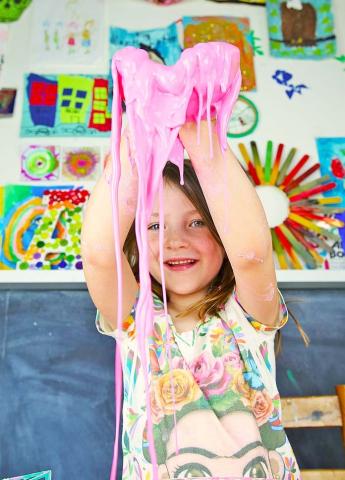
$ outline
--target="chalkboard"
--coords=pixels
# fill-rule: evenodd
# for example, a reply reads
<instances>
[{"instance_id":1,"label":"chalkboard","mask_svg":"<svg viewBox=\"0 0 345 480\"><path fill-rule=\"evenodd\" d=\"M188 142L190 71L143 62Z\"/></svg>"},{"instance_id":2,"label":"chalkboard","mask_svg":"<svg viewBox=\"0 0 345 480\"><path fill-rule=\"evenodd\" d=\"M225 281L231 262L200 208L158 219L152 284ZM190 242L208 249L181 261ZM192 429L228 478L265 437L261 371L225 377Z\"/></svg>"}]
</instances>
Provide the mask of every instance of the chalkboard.
<instances>
[{"instance_id":1,"label":"chalkboard","mask_svg":"<svg viewBox=\"0 0 345 480\"><path fill-rule=\"evenodd\" d=\"M109 478L113 452L114 430L114 385L113 381L114 341L97 333L94 325L95 309L86 291L12 291L0 291L0 478L49 469L53 472L53 480L77 479L90 480ZM305 348L292 321L284 329L282 354L278 357L277 370L278 383L282 396L322 394L334 393L334 384L345 382L345 350L343 345L345 337L345 313L344 290L284 291L286 298L297 298L299 303L291 302L290 306L310 336L312 344ZM287 431L301 468L345 468L345 460L339 428L323 431Z\"/></svg>"}]
</instances>

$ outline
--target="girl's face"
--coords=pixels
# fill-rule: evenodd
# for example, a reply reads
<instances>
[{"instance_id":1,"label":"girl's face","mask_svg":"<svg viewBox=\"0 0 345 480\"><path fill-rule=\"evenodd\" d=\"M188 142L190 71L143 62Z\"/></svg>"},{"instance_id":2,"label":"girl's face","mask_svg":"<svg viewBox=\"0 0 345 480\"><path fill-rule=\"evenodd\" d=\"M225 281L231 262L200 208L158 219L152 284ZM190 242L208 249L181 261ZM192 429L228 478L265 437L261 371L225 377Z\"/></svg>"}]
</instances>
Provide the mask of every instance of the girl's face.
<instances>
[{"instance_id":1,"label":"girl's face","mask_svg":"<svg viewBox=\"0 0 345 480\"><path fill-rule=\"evenodd\" d=\"M164 232L163 255L166 288L170 296L187 295L193 295L193 302L206 295L209 284L218 273L222 264L224 256L224 250L215 240L196 208L178 187L165 183L163 191L164 211ZM159 201L156 197L153 209L153 213L148 228L149 254L149 267L151 275L161 284L161 277L159 259Z\"/></svg>"}]
</instances>

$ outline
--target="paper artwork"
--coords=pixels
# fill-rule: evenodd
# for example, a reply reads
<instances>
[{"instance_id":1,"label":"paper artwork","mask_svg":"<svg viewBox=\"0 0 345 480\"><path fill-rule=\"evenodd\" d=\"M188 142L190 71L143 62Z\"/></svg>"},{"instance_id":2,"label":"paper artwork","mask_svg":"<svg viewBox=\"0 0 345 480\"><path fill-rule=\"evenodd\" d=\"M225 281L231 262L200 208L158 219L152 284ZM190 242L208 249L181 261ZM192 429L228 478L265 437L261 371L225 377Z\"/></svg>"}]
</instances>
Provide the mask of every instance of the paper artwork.
<instances>
[{"instance_id":1,"label":"paper artwork","mask_svg":"<svg viewBox=\"0 0 345 480\"><path fill-rule=\"evenodd\" d=\"M14 111L15 103L15 102L17 91L16 89L8 88L2 88L4 89L0 89L0 117L3 117L12 116Z\"/></svg>"},{"instance_id":2,"label":"paper artwork","mask_svg":"<svg viewBox=\"0 0 345 480\"><path fill-rule=\"evenodd\" d=\"M77 181L96 181L100 174L101 160L100 147L75 147L73 148L63 148L62 159L62 179L70 181L72 180Z\"/></svg>"},{"instance_id":3,"label":"paper artwork","mask_svg":"<svg viewBox=\"0 0 345 480\"><path fill-rule=\"evenodd\" d=\"M25 181L49 181L58 179L59 173L60 155L60 151L59 147L53 146L47 146L31 145L24 148L21 154L21 179Z\"/></svg>"},{"instance_id":4,"label":"paper artwork","mask_svg":"<svg viewBox=\"0 0 345 480\"><path fill-rule=\"evenodd\" d=\"M316 140L320 164L320 170L323 175L328 175L330 178L336 185L335 189L330 193L325 193L326 196L339 196L341 199L341 206L345 208L345 137L336 137L332 138L317 138Z\"/></svg>"}]
</instances>

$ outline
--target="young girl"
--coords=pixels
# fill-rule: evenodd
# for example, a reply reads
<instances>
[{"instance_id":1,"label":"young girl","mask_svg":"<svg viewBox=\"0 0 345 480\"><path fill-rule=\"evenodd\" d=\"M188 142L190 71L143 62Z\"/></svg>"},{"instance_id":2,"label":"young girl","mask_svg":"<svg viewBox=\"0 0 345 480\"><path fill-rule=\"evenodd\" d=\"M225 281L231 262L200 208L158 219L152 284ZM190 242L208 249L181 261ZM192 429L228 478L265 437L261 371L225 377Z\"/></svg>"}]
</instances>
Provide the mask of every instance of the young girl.
<instances>
[{"instance_id":1,"label":"young girl","mask_svg":"<svg viewBox=\"0 0 345 480\"><path fill-rule=\"evenodd\" d=\"M142 320L136 317L136 304L138 296L139 262L133 222L135 214L138 177L130 168L124 140L121 145L122 176L120 181L119 200L124 287L123 292L123 331L117 328L116 311L117 287L109 187L106 181L112 167L109 162L88 203L82 234L82 245L85 275L90 293L98 310L96 324L99 332L115 337L121 350L124 380L122 448L123 452L123 480L153 479L147 437L147 409L151 408L159 478L163 480L175 478L232 478L299 479L300 475L296 461L281 422L281 406L275 380L274 333L287 322L287 309L277 288L270 232L262 206L252 185L229 148L223 157L213 125L213 141L214 155L211 160L207 123L201 122L201 139L198 145L195 125L190 123L182 126L179 136L192 161L185 161L184 185L180 185L179 170L174 164L168 163L164 170L164 226L159 224L159 207L157 198L148 226L149 262L155 311L153 335L149 339L150 376L149 380L151 405L146 404L144 374L137 345L136 324ZM164 228L163 260L169 316L164 314L159 257L159 228Z\"/></svg>"}]
</instances>

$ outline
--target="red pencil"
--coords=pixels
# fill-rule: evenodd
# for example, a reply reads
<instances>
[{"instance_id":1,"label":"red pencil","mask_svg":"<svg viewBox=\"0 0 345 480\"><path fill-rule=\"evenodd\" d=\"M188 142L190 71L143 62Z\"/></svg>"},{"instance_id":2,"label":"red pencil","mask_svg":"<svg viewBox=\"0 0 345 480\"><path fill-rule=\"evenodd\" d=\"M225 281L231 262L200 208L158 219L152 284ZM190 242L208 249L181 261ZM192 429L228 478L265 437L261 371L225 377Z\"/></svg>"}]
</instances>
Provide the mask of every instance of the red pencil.
<instances>
[{"instance_id":1,"label":"red pencil","mask_svg":"<svg viewBox=\"0 0 345 480\"><path fill-rule=\"evenodd\" d=\"M298 186L303 180L319 169L320 165L320 163L316 163L318 164L315 164L298 177L289 184L284 190L286 192L287 192Z\"/></svg>"},{"instance_id":2,"label":"red pencil","mask_svg":"<svg viewBox=\"0 0 345 480\"><path fill-rule=\"evenodd\" d=\"M330 183L316 187L306 191L290 197L290 202L294 202L312 196L328 191L336 187L336 183L334 182L330 182Z\"/></svg>"},{"instance_id":3,"label":"red pencil","mask_svg":"<svg viewBox=\"0 0 345 480\"><path fill-rule=\"evenodd\" d=\"M309 155L304 155L298 162L297 164L285 178L280 187L281 188L283 188L289 184L290 182L301 169L309 159Z\"/></svg>"}]
</instances>

